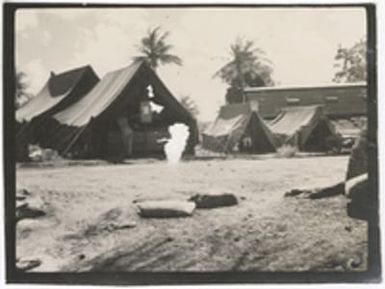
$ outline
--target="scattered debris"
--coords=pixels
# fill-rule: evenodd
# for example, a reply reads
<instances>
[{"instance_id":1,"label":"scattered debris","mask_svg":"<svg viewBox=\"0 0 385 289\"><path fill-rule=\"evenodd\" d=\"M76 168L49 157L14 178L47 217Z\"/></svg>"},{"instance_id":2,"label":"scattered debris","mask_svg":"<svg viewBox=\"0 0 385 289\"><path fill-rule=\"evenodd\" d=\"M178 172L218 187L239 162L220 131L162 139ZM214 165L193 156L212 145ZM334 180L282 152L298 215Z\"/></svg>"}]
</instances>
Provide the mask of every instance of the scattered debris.
<instances>
[{"instance_id":1,"label":"scattered debris","mask_svg":"<svg viewBox=\"0 0 385 289\"><path fill-rule=\"evenodd\" d=\"M196 206L194 202L189 201L173 200L150 200L148 201L142 201L137 203L139 210L139 214L141 217L154 218L161 218L180 217L184 217L191 216Z\"/></svg>"},{"instance_id":2,"label":"scattered debris","mask_svg":"<svg viewBox=\"0 0 385 289\"><path fill-rule=\"evenodd\" d=\"M109 233L118 230L128 229L133 228L137 226L136 222L127 220L128 216L126 216L121 208L112 208L103 213L96 218L88 222L84 225L82 229L74 233L66 234L63 238L67 240L70 239L75 239L88 238L96 236L100 234L108 232Z\"/></svg>"},{"instance_id":3,"label":"scattered debris","mask_svg":"<svg viewBox=\"0 0 385 289\"><path fill-rule=\"evenodd\" d=\"M27 218L35 218L43 216L47 215L46 214L46 213L43 208L44 208L44 202L37 196L33 196L30 192L25 189L21 189L16 191L16 217L17 221Z\"/></svg>"},{"instance_id":4,"label":"scattered debris","mask_svg":"<svg viewBox=\"0 0 385 289\"><path fill-rule=\"evenodd\" d=\"M355 269L359 268L362 263L362 259L361 261L360 258L350 258L347 262L346 267L349 269Z\"/></svg>"},{"instance_id":5,"label":"scattered debris","mask_svg":"<svg viewBox=\"0 0 385 289\"><path fill-rule=\"evenodd\" d=\"M314 193L309 195L309 198L312 199L316 199L335 196L340 195L342 195L344 191L344 186L345 186L344 182L341 182L337 184L332 186L320 189L315 190L315 192Z\"/></svg>"},{"instance_id":6,"label":"scattered debris","mask_svg":"<svg viewBox=\"0 0 385 289\"><path fill-rule=\"evenodd\" d=\"M191 199L188 200L195 202L197 208L207 208L205 209L221 207L237 205L238 201L236 197L232 194L228 193L223 193L225 194L197 194L189 198Z\"/></svg>"},{"instance_id":7,"label":"scattered debris","mask_svg":"<svg viewBox=\"0 0 385 289\"><path fill-rule=\"evenodd\" d=\"M16 268L19 270L23 271L27 271L37 267L41 265L41 263L42 263L40 259L28 259L22 260L24 259L18 259L16 263Z\"/></svg>"},{"instance_id":8,"label":"scattered debris","mask_svg":"<svg viewBox=\"0 0 385 289\"><path fill-rule=\"evenodd\" d=\"M134 222L129 222L131 223L126 223L118 225L115 226L115 228L116 230L125 229L133 228L137 226L138 225Z\"/></svg>"},{"instance_id":9,"label":"scattered debris","mask_svg":"<svg viewBox=\"0 0 385 289\"><path fill-rule=\"evenodd\" d=\"M294 189L290 191L285 193L284 197L297 197L313 199L318 199L336 196L338 195L342 195L344 192L344 186L345 186L344 182L341 182L337 184L329 187L324 188L312 189L311 190L307 189Z\"/></svg>"},{"instance_id":10,"label":"scattered debris","mask_svg":"<svg viewBox=\"0 0 385 289\"><path fill-rule=\"evenodd\" d=\"M48 161L58 160L62 158L59 156L58 152L52 149L47 148L47 149L42 148L37 145L29 145L29 159L35 162Z\"/></svg>"},{"instance_id":11,"label":"scattered debris","mask_svg":"<svg viewBox=\"0 0 385 289\"><path fill-rule=\"evenodd\" d=\"M284 196L285 197L292 197L305 194L308 194L312 191L308 190L294 189L293 189L290 191L285 193Z\"/></svg>"},{"instance_id":12,"label":"scattered debris","mask_svg":"<svg viewBox=\"0 0 385 289\"><path fill-rule=\"evenodd\" d=\"M276 157L279 158L292 158L296 156L298 152L298 148L297 147L285 144L284 145L278 148L277 150Z\"/></svg>"},{"instance_id":13,"label":"scattered debris","mask_svg":"<svg viewBox=\"0 0 385 289\"><path fill-rule=\"evenodd\" d=\"M352 231L352 227L350 226L345 226L344 228L347 232L351 232Z\"/></svg>"},{"instance_id":14,"label":"scattered debris","mask_svg":"<svg viewBox=\"0 0 385 289\"><path fill-rule=\"evenodd\" d=\"M25 200L29 195L30 197L31 193L25 189L18 189L16 192L16 200L18 201Z\"/></svg>"},{"instance_id":15,"label":"scattered debris","mask_svg":"<svg viewBox=\"0 0 385 289\"><path fill-rule=\"evenodd\" d=\"M169 235L166 239L166 242L170 242L174 241L174 238L170 236Z\"/></svg>"},{"instance_id":16,"label":"scattered debris","mask_svg":"<svg viewBox=\"0 0 385 289\"><path fill-rule=\"evenodd\" d=\"M31 207L29 207L28 203L23 203L25 204L19 205L16 209L16 217L17 221L27 218L35 218L45 216L46 214L45 212L39 209Z\"/></svg>"}]
</instances>

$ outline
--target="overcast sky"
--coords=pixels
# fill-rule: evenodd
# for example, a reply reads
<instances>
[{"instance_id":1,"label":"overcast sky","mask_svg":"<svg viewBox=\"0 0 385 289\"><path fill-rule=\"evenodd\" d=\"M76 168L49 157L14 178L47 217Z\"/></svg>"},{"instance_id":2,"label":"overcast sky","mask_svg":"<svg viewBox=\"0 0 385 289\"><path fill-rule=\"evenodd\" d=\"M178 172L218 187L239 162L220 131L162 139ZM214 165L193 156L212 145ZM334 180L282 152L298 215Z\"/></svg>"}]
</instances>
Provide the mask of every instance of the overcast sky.
<instances>
[{"instance_id":1,"label":"overcast sky","mask_svg":"<svg viewBox=\"0 0 385 289\"><path fill-rule=\"evenodd\" d=\"M27 73L31 92L36 93L48 78L50 71L60 72L91 63L99 77L103 77L105 73L128 65L137 53L137 45L148 29L158 26L170 32L169 42L174 45L174 53L183 58L184 66L167 65L158 70L160 76L176 97L190 95L198 105L200 111L199 120L213 120L219 106L223 104L227 85L212 77L215 72L229 60L229 46L238 36L255 41L256 45L264 50L274 65L273 79L280 85L293 84L319 84L331 82L335 71L333 66L337 45L350 46L361 38L366 36L366 17L364 8L202 8L142 9L136 8L88 9L19 9L16 16L16 68Z\"/></svg>"}]
</instances>

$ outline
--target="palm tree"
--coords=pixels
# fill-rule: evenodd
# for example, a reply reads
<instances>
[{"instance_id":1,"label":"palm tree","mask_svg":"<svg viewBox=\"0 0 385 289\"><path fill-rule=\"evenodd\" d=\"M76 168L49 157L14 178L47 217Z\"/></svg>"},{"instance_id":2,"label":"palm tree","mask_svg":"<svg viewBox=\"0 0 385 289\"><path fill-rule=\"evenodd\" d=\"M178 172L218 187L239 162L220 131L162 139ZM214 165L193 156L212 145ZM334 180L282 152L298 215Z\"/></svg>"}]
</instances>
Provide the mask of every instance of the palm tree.
<instances>
[{"instance_id":1,"label":"palm tree","mask_svg":"<svg viewBox=\"0 0 385 289\"><path fill-rule=\"evenodd\" d=\"M166 43L166 40L169 35L168 31L161 34L160 31L160 27L157 27L148 31L147 36L143 37L141 41L141 45L139 47L139 51L141 55L134 57L134 62L140 62L145 61L155 72L159 65L168 64L173 64L182 65L182 60L177 56L170 53L173 47L172 45Z\"/></svg>"},{"instance_id":2,"label":"palm tree","mask_svg":"<svg viewBox=\"0 0 385 289\"><path fill-rule=\"evenodd\" d=\"M213 77L220 77L223 81L227 83L232 87L241 90L243 102L244 100L245 102L243 89L247 86L258 86L265 85L263 86L273 85L273 81L271 76L272 72L271 61L264 57L265 52L261 49L255 47L254 41L245 41L238 37L233 45L230 46L230 53L232 59L215 73Z\"/></svg>"},{"instance_id":3,"label":"palm tree","mask_svg":"<svg viewBox=\"0 0 385 289\"><path fill-rule=\"evenodd\" d=\"M185 95L181 97L180 100L181 105L188 111L189 111L191 115L195 117L199 114L199 110L194 100L188 95Z\"/></svg>"}]
</instances>

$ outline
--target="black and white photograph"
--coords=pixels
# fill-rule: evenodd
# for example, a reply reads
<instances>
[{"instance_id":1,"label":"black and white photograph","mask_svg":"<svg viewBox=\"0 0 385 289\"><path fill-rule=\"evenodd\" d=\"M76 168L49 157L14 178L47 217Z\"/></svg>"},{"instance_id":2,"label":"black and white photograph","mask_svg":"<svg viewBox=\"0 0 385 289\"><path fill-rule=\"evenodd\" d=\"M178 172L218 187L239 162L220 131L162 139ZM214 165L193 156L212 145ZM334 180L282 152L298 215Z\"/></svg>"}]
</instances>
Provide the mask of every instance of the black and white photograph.
<instances>
[{"instance_id":1,"label":"black and white photograph","mask_svg":"<svg viewBox=\"0 0 385 289\"><path fill-rule=\"evenodd\" d=\"M4 6L4 88L5 228L7 281L13 283L132 284L326 282L380 282L380 264L377 120L375 5L205 5L97 5L12 3Z\"/></svg>"}]
</instances>

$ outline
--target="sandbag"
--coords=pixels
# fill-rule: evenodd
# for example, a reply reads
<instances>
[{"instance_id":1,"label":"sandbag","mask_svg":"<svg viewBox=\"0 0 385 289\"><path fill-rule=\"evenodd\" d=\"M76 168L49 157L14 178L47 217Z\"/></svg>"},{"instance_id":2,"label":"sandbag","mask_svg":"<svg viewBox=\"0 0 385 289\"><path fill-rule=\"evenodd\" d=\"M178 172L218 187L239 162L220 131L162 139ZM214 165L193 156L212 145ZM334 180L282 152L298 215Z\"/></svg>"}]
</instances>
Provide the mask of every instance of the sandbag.
<instances>
[{"instance_id":1,"label":"sandbag","mask_svg":"<svg viewBox=\"0 0 385 289\"><path fill-rule=\"evenodd\" d=\"M345 187L345 193L348 198L350 198L350 201L347 206L347 212L349 217L365 220L369 220L374 218L376 210L375 206L374 201L370 199L368 189L368 174L363 174L353 178L346 182Z\"/></svg>"},{"instance_id":2,"label":"sandbag","mask_svg":"<svg viewBox=\"0 0 385 289\"><path fill-rule=\"evenodd\" d=\"M352 149L351 155L349 159L348 167L347 171L346 180L348 180L357 176L368 172L368 153L367 155L368 143L367 138L366 129L361 131L360 136L356 140L354 145Z\"/></svg>"},{"instance_id":3,"label":"sandbag","mask_svg":"<svg viewBox=\"0 0 385 289\"><path fill-rule=\"evenodd\" d=\"M197 208L207 208L205 209L214 208L228 206L232 206L238 204L237 198L232 194L226 193L222 194L197 194L191 197L189 200L195 202Z\"/></svg>"},{"instance_id":4,"label":"sandbag","mask_svg":"<svg viewBox=\"0 0 385 289\"><path fill-rule=\"evenodd\" d=\"M367 188L368 174L366 173L361 175L360 175L350 179L345 182L345 195L351 199L362 198L362 194L363 195L367 196Z\"/></svg>"},{"instance_id":5,"label":"sandbag","mask_svg":"<svg viewBox=\"0 0 385 289\"><path fill-rule=\"evenodd\" d=\"M147 201L142 201L137 203L139 211L139 215L142 217L151 218L165 218L180 217L184 217L191 216L196 206L194 202L177 200L151 200Z\"/></svg>"},{"instance_id":6,"label":"sandbag","mask_svg":"<svg viewBox=\"0 0 385 289\"><path fill-rule=\"evenodd\" d=\"M375 200L372 200L368 191L368 149L367 130L363 129L360 134L360 135L356 140L350 156L347 170L345 188L345 195L352 200L347 204L347 212L350 217L355 218L368 220L375 216L376 209L375 206Z\"/></svg>"},{"instance_id":7,"label":"sandbag","mask_svg":"<svg viewBox=\"0 0 385 289\"><path fill-rule=\"evenodd\" d=\"M345 184L343 181L332 186L322 188L312 189L311 190L307 189L293 189L290 191L285 193L284 197L294 197L301 198L318 199L332 197L336 196L341 195L344 193Z\"/></svg>"}]
</instances>

